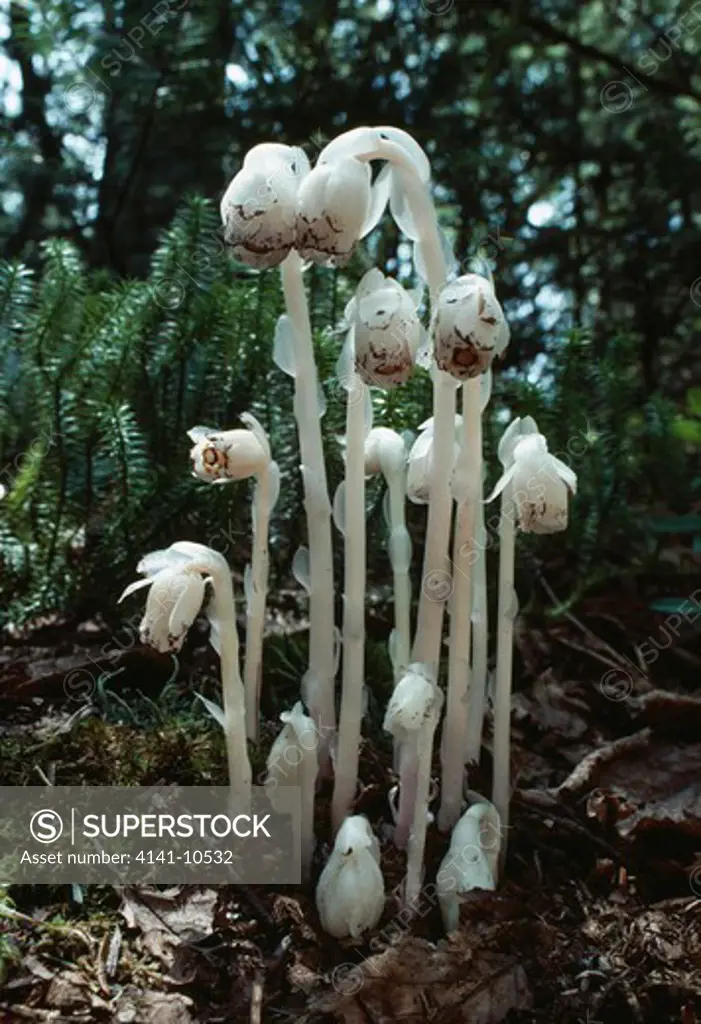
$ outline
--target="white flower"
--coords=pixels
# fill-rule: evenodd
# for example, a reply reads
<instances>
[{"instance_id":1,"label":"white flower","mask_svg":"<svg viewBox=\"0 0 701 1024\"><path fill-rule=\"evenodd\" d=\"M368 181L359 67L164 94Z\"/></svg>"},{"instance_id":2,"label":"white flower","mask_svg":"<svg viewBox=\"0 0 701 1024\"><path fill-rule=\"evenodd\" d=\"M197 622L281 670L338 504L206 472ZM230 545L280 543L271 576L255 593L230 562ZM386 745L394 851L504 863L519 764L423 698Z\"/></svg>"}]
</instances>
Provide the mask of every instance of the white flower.
<instances>
[{"instance_id":1,"label":"white flower","mask_svg":"<svg viewBox=\"0 0 701 1024\"><path fill-rule=\"evenodd\" d=\"M523 418L518 417L514 418L505 430L500 439L497 453L502 466L507 470L513 463L515 446L520 439L526 436L538 433L536 421L532 417L528 416Z\"/></svg>"},{"instance_id":2,"label":"white flower","mask_svg":"<svg viewBox=\"0 0 701 1024\"><path fill-rule=\"evenodd\" d=\"M453 932L459 925L460 895L475 889L492 890L496 889L499 852L501 844L501 831L499 814L491 803L485 801L472 805L458 821L453 830L449 849L438 871L436 882L443 920L447 932Z\"/></svg>"},{"instance_id":3,"label":"white flower","mask_svg":"<svg viewBox=\"0 0 701 1024\"><path fill-rule=\"evenodd\" d=\"M302 182L297 199L296 244L301 257L325 265L340 267L348 262L354 246L361 236L370 211L371 197L371 174L370 165L349 157L337 161L318 164Z\"/></svg>"},{"instance_id":4,"label":"white flower","mask_svg":"<svg viewBox=\"0 0 701 1024\"><path fill-rule=\"evenodd\" d=\"M319 736L315 723L305 712L302 702L297 702L292 709L279 715L284 726L272 746L267 762L267 775L265 785L272 790L278 786L299 786L301 798L301 830L302 862L304 874L308 874L315 846L314 827L314 816L316 785L319 768L318 760Z\"/></svg>"},{"instance_id":5,"label":"white flower","mask_svg":"<svg viewBox=\"0 0 701 1024\"><path fill-rule=\"evenodd\" d=\"M376 926L383 912L385 896L383 875L380 867L379 845L366 818L362 816L353 816L346 819L338 832L332 853L320 876L316 891L316 903L322 926L326 932L336 938L349 936L356 938Z\"/></svg>"},{"instance_id":6,"label":"white flower","mask_svg":"<svg viewBox=\"0 0 701 1024\"><path fill-rule=\"evenodd\" d=\"M420 663L412 663L395 687L387 708L382 728L399 740L403 738L409 733L417 733L428 719L440 709L442 694L424 665Z\"/></svg>"},{"instance_id":7,"label":"white flower","mask_svg":"<svg viewBox=\"0 0 701 1024\"><path fill-rule=\"evenodd\" d=\"M522 532L546 534L565 530L568 524L569 493L576 494L577 477L573 470L560 460L548 452L546 439L542 434L530 432L523 435L513 443L513 435L501 447L500 456L508 460L506 469L487 501L492 500L511 483L511 499L518 515L518 525Z\"/></svg>"},{"instance_id":8,"label":"white flower","mask_svg":"<svg viewBox=\"0 0 701 1024\"><path fill-rule=\"evenodd\" d=\"M490 366L494 357L503 353L509 341L509 329L502 309L496 297L493 286L486 278L473 273L464 275L446 286L440 293L432 326L435 359L439 368L461 380L472 378L486 371Z\"/></svg>"},{"instance_id":9,"label":"white flower","mask_svg":"<svg viewBox=\"0 0 701 1024\"><path fill-rule=\"evenodd\" d=\"M258 474L270 464L270 452L265 435L251 429L235 429L227 431L216 431L199 425L188 431L188 435L195 444L190 452L193 474L200 479L208 482L221 483L243 479Z\"/></svg>"},{"instance_id":10,"label":"white flower","mask_svg":"<svg viewBox=\"0 0 701 1024\"><path fill-rule=\"evenodd\" d=\"M374 475L381 472L387 478L400 474L404 471L407 457L406 447L403 437L393 430L383 427L377 427L370 431L365 442L365 469L366 475Z\"/></svg>"},{"instance_id":11,"label":"white flower","mask_svg":"<svg viewBox=\"0 0 701 1024\"><path fill-rule=\"evenodd\" d=\"M291 710L279 714L284 726L272 745L267 761L267 775L266 784L286 786L298 786L305 790L310 781L313 789L318 771L317 753L318 749L318 731L312 719L305 714L303 704L298 701Z\"/></svg>"},{"instance_id":12,"label":"white flower","mask_svg":"<svg viewBox=\"0 0 701 1024\"><path fill-rule=\"evenodd\" d=\"M407 496L414 504L428 504L430 499L430 489L433 455L434 425L432 416L419 426L419 434L409 451L408 460ZM459 436L461 431L462 417L456 413L455 420L455 434L453 464L457 462L460 452Z\"/></svg>"},{"instance_id":13,"label":"white flower","mask_svg":"<svg viewBox=\"0 0 701 1024\"><path fill-rule=\"evenodd\" d=\"M295 244L296 208L297 193L303 179L309 172L309 160L300 148L274 143L264 143L253 148L246 155L242 168L232 180L221 201L221 213L226 244L232 247L235 257L258 270L280 265Z\"/></svg>"},{"instance_id":14,"label":"white flower","mask_svg":"<svg viewBox=\"0 0 701 1024\"><path fill-rule=\"evenodd\" d=\"M150 645L162 653L180 650L185 638L201 609L205 595L205 588L213 573L228 572L225 561L221 555L202 545L185 542L179 542L166 549L147 554L138 564L137 571L145 575L145 579L135 581L126 588L119 599L119 603L138 589L150 587L145 612L140 627L140 636L142 643Z\"/></svg>"},{"instance_id":15,"label":"white flower","mask_svg":"<svg viewBox=\"0 0 701 1024\"><path fill-rule=\"evenodd\" d=\"M412 373L416 356L422 337L423 329L416 311L416 301L396 280L385 276L378 269L371 269L360 281L355 295L346 308L346 319L351 328L356 370L366 385L391 388L406 382Z\"/></svg>"}]
</instances>

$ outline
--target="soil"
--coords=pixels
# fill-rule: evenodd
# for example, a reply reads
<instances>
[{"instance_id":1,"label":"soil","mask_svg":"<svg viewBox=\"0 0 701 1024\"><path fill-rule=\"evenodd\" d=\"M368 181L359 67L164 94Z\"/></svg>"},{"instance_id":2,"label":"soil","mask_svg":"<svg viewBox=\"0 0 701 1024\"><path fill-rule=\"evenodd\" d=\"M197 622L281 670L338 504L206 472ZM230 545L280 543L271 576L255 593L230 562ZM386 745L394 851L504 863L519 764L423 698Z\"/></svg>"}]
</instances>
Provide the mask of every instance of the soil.
<instances>
[{"instance_id":1,"label":"soil","mask_svg":"<svg viewBox=\"0 0 701 1024\"><path fill-rule=\"evenodd\" d=\"M244 886L147 888L14 886L0 895L0 1021L107 1021L164 1024L239 1021L375 1022L404 1021L575 1024L701 1021L701 740L698 635L689 624L666 646L665 620L612 594L553 620L534 613L517 621L512 761L515 782L505 875L497 893L472 893L462 906L460 931L446 939L431 884L448 839L429 828L424 889L418 914L408 921L398 903L405 858L392 846L387 792L394 781L390 746L379 728L388 684L372 686L357 803L380 839L388 902L378 929L359 944L335 941L320 931L312 886L271 889ZM100 621L76 623L47 619L9 637L0 654L0 784L224 784L223 740L193 693L215 696L216 665L202 635L194 637L176 662L145 649ZM258 776L276 731L279 711L293 703L305 658L303 632L275 629L267 641L263 742L251 756ZM370 623L369 679L387 679L381 648L387 627L379 612ZM329 850L329 787L318 798L315 878ZM472 791L491 793L491 736L487 721L481 760L469 773ZM658 652L653 664L639 655L644 640Z\"/></svg>"}]
</instances>

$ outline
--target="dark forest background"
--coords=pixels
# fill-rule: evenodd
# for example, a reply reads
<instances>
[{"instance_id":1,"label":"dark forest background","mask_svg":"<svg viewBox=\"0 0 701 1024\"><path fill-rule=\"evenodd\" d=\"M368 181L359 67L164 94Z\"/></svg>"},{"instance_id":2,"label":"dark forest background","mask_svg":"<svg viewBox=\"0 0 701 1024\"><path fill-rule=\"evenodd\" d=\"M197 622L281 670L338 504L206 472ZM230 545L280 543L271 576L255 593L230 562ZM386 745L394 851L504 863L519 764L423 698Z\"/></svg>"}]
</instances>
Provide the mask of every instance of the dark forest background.
<instances>
[{"instance_id":1,"label":"dark forest background","mask_svg":"<svg viewBox=\"0 0 701 1024\"><path fill-rule=\"evenodd\" d=\"M13 622L50 608L77 609L108 603L145 549L187 535L221 548L240 570L247 557L247 488L206 490L188 478L186 429L198 421L229 427L246 407L263 417L286 475L273 554L280 581L303 534L289 382L271 365L270 350L280 299L276 273L254 275L232 262L220 243L217 203L248 148L268 139L303 145L311 159L333 134L361 124L398 124L413 133L431 156L440 213L463 266L477 253L490 259L512 327L512 342L498 378L488 439L491 446L508 412L535 414L560 454L576 439L581 488L569 534L524 552L531 566L553 558L568 602L611 580L626 580L646 602L669 609L692 590L699 559L701 406L698 331L701 321L701 73L701 4L655 0L578 3L571 0L279 0L161 0L155 3L34 0L0 5L0 99L2 182L0 224L5 260L0 271L0 456L7 495L0 508L2 615ZM343 403L332 374L339 341L332 331L347 296L371 258L359 252L348 272L309 271L320 371L330 401L325 423L333 480L342 465L334 437L342 431ZM415 429L430 407L430 386L420 371L406 390L376 400L376 421ZM391 271L406 272L405 253L395 230L387 222L372 240L373 258ZM371 490L370 522L376 578L387 577L379 497ZM423 511L411 510L418 545Z\"/></svg>"}]
</instances>

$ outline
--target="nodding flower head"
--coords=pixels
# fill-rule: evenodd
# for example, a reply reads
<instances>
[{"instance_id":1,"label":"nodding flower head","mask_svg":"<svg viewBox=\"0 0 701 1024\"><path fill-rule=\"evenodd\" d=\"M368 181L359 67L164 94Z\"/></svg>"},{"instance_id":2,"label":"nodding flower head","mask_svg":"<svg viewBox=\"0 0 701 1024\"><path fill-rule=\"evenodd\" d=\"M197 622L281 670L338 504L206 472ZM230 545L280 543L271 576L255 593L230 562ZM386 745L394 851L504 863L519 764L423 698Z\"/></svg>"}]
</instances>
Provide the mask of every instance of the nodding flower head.
<instances>
[{"instance_id":1,"label":"nodding flower head","mask_svg":"<svg viewBox=\"0 0 701 1024\"><path fill-rule=\"evenodd\" d=\"M218 431L205 427L198 426L191 429L188 434L194 445L190 452L193 475L206 482L221 483L244 479L259 473L270 464L270 452L265 434L256 422L257 429L235 429L227 431Z\"/></svg>"},{"instance_id":2,"label":"nodding flower head","mask_svg":"<svg viewBox=\"0 0 701 1024\"><path fill-rule=\"evenodd\" d=\"M415 299L395 280L385 276L378 269L372 269L361 279L355 295L346 309L346 319L352 328L356 370L365 384L389 389L405 383L412 374L423 331L417 312Z\"/></svg>"},{"instance_id":3,"label":"nodding flower head","mask_svg":"<svg viewBox=\"0 0 701 1024\"><path fill-rule=\"evenodd\" d=\"M407 453L405 442L403 437L393 430L383 427L377 427L370 430L365 442L365 473L369 476L381 473L388 479L403 473L406 465Z\"/></svg>"},{"instance_id":4,"label":"nodding flower head","mask_svg":"<svg viewBox=\"0 0 701 1024\"><path fill-rule=\"evenodd\" d=\"M488 370L494 358L503 354L509 340L509 329L502 309L496 297L493 285L484 277L473 273L462 276L444 287L439 296L432 326L435 359L439 368L460 380L472 379Z\"/></svg>"},{"instance_id":5,"label":"nodding flower head","mask_svg":"<svg viewBox=\"0 0 701 1024\"><path fill-rule=\"evenodd\" d=\"M430 500L430 491L433 460L434 428L432 417L419 426L419 433L409 452L408 459L407 496L414 504L427 504ZM453 457L453 465L457 461L460 451L459 436L462 425L462 416L455 414L455 431Z\"/></svg>"},{"instance_id":6,"label":"nodding flower head","mask_svg":"<svg viewBox=\"0 0 701 1024\"><path fill-rule=\"evenodd\" d=\"M487 501L491 501L511 483L511 498L521 531L542 534L558 532L567 529L569 496L576 493L577 477L574 471L549 451L545 437L538 432L533 420L529 418L518 422L519 430L512 423L505 433L499 447L499 455L506 469Z\"/></svg>"},{"instance_id":7,"label":"nodding flower head","mask_svg":"<svg viewBox=\"0 0 701 1024\"><path fill-rule=\"evenodd\" d=\"M202 545L188 542L178 542L169 548L148 554L139 563L136 570L146 577L129 584L119 599L120 602L139 589L150 587L144 615L140 625L141 641L163 653L180 650L188 631L202 608L207 583L214 577L230 573L225 561L220 554Z\"/></svg>"},{"instance_id":8,"label":"nodding flower head","mask_svg":"<svg viewBox=\"0 0 701 1024\"><path fill-rule=\"evenodd\" d=\"M322 926L327 933L337 938L349 936L357 938L378 923L384 908L384 881L380 866L379 845L366 818L362 816L353 816L346 819L337 834L332 853L319 879L316 892L316 902Z\"/></svg>"},{"instance_id":9,"label":"nodding flower head","mask_svg":"<svg viewBox=\"0 0 701 1024\"><path fill-rule=\"evenodd\" d=\"M319 163L302 182L297 199L296 225L297 247L301 257L318 264L341 267L347 263L356 243L360 238L370 210L371 194L371 173L369 165L350 157L336 161Z\"/></svg>"},{"instance_id":10,"label":"nodding flower head","mask_svg":"<svg viewBox=\"0 0 701 1024\"><path fill-rule=\"evenodd\" d=\"M409 666L406 672L398 682L389 701L383 725L384 730L398 739L409 733L418 731L427 719L439 712L442 701L442 693L436 685L433 676L422 663L414 663Z\"/></svg>"},{"instance_id":11,"label":"nodding flower head","mask_svg":"<svg viewBox=\"0 0 701 1024\"><path fill-rule=\"evenodd\" d=\"M296 206L298 190L310 167L306 154L300 148L274 143L264 143L253 148L247 153L242 167L228 187L221 201L221 214L226 244L231 247L236 258L256 269L264 269L277 266L285 259L295 244Z\"/></svg>"}]
</instances>

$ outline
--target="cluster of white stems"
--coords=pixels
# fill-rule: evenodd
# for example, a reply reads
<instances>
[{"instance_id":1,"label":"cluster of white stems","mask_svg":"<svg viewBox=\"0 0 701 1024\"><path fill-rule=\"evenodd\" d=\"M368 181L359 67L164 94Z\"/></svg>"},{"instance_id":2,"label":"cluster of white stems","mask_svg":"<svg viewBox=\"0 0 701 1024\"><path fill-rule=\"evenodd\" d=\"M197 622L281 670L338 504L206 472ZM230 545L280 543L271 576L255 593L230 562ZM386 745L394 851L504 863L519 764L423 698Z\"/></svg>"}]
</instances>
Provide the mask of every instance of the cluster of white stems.
<instances>
[{"instance_id":1,"label":"cluster of white stems","mask_svg":"<svg viewBox=\"0 0 701 1024\"><path fill-rule=\"evenodd\" d=\"M434 748L441 715L439 828L452 834L436 883L447 930L457 927L460 892L496 886L508 820L512 631L516 607L514 584L515 529L545 533L564 529L576 475L552 455L531 418L511 422L498 449L504 472L489 500L501 493L499 593L494 721L493 802L466 796L466 768L479 754L487 690L486 543L483 493L482 416L491 395L491 364L507 347L510 333L490 273L457 275L431 199L429 162L422 148L402 129L355 128L324 148L312 170L302 149L267 143L251 149L220 204L226 241L238 258L258 270L280 265L286 309L274 337L274 361L293 381L309 543L295 554L293 572L308 592L310 611L309 664L300 684L300 702L282 716L283 727L267 759L267 784L300 787L302 799L302 863L308 878L315 849L314 806L319 779L332 775L334 847L317 883L317 905L323 927L333 936L358 936L379 922L385 899L379 844L365 818L354 814L364 709L366 566L366 476L380 473L387 485L388 552L393 573L395 624L388 642L394 679L383 727L394 739L397 784L389 795L396 845L408 852L403 901L411 909L422 885L425 836L432 817ZM251 770L246 741L258 742L268 564L268 525L279 492L279 473L262 426L248 413L240 430L191 429L193 474L214 485L253 477L252 556L245 573L246 625L245 662L241 673L232 574L223 556L208 548L184 542L146 556L137 567L145 578L130 585L123 595L150 586L140 635L160 651L177 650L202 608L210 623L210 641L221 658L222 707L203 701L225 732L231 792L239 800L250 796ZM387 207L412 246L419 288L411 292L376 268L365 273L344 313L346 337L336 373L347 389L345 478L330 504L320 425L325 410L316 370L303 272L306 261L344 267L358 241L376 227ZM401 387L418 363L431 371L434 393L433 417L421 426L413 444L386 427L372 427L371 389ZM406 499L428 505L422 584L412 638L411 543L405 520ZM339 634L335 622L331 516L344 543L341 701L337 727L335 682ZM441 656L445 607L450 613L447 686L441 687ZM418 316L427 285L431 309L428 331Z\"/></svg>"}]
</instances>

